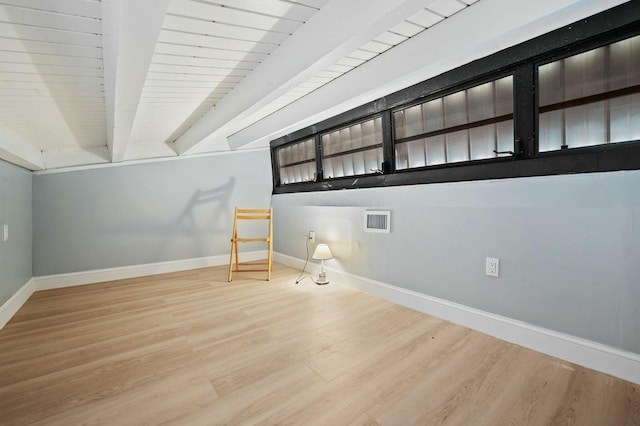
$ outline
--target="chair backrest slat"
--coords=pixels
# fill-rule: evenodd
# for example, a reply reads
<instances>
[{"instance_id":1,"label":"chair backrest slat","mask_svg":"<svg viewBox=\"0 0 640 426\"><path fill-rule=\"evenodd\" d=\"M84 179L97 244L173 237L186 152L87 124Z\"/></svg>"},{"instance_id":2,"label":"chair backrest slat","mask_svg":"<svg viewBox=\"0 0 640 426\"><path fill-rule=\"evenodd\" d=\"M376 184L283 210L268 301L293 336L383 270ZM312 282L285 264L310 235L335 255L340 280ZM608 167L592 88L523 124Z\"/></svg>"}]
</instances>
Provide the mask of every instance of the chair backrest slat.
<instances>
[{"instance_id":1,"label":"chair backrest slat","mask_svg":"<svg viewBox=\"0 0 640 426\"><path fill-rule=\"evenodd\" d=\"M237 218L239 220L269 220L270 218L270 216L248 216L238 215Z\"/></svg>"}]
</instances>

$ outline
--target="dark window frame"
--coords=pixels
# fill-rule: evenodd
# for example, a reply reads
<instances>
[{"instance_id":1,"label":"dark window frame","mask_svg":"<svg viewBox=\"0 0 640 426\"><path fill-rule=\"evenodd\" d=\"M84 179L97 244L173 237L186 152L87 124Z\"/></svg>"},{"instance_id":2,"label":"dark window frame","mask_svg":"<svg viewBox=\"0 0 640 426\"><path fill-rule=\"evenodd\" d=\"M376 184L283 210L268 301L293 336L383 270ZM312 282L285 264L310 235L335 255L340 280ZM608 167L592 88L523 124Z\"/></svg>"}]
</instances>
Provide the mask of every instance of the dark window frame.
<instances>
[{"instance_id":1,"label":"dark window frame","mask_svg":"<svg viewBox=\"0 0 640 426\"><path fill-rule=\"evenodd\" d=\"M516 73L517 67L513 67L486 74L476 79L469 80L433 93L420 99L417 99L412 102L389 109L391 116L392 132L395 127L393 116L395 112L437 99L443 98L449 95L509 76L513 76L513 106L514 134L514 155L518 155L518 149L515 136L516 132L515 126L516 106L516 98L515 94L516 82ZM446 168L456 166L463 166L471 164L477 164L507 161L513 157L497 157L493 158L472 160L420 167L408 168L395 171L397 173L410 173L418 171L425 171L436 168ZM424 138L426 133L398 139L393 136L393 158L395 167L395 143L405 143L409 141ZM437 132L444 134L453 132L454 127L449 127ZM470 124L476 124L478 122L460 126L461 127L466 127Z\"/></svg>"},{"instance_id":2,"label":"dark window frame","mask_svg":"<svg viewBox=\"0 0 640 426\"><path fill-rule=\"evenodd\" d=\"M324 166L321 162L326 158L331 158L346 155L351 152L364 151L369 150L373 148L377 148L379 146L371 146L359 148L352 151L346 151L339 153L329 155L325 157L324 154L324 147L322 141L322 136L360 124L368 121L372 121L378 118L381 118L383 123L382 127L383 139L382 146L384 155L385 149L385 143L384 139L385 129L383 113L375 113L377 114L368 115L359 119L354 120L347 123L327 129L317 133L317 140L320 146L321 159L320 157L319 171L322 172L323 180L329 181L347 178L358 178L375 175L375 172L355 175L350 175L346 177L340 177L336 178L332 177L324 177Z\"/></svg>"},{"instance_id":3,"label":"dark window frame","mask_svg":"<svg viewBox=\"0 0 640 426\"><path fill-rule=\"evenodd\" d=\"M640 34L640 2L629 2L446 72L435 77L272 141L271 146L274 194L343 189L495 179L640 169L640 140L542 152L538 152L538 78L537 71L539 66ZM395 147L393 131L393 112L510 74L514 77L514 156L502 157L395 170ZM383 117L383 155L382 174L369 174L328 179L323 178L321 135L363 121L379 115ZM315 137L317 181L280 185L277 148L306 139Z\"/></svg>"}]
</instances>

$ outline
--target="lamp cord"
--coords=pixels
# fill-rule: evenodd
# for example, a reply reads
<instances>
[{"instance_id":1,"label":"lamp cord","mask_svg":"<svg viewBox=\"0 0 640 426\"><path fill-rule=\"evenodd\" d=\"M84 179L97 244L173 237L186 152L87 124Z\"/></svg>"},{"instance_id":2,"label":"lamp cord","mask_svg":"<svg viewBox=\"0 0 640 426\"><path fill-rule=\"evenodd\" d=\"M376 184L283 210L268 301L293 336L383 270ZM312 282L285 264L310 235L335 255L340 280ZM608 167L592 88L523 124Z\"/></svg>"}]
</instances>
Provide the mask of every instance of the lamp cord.
<instances>
[{"instance_id":1,"label":"lamp cord","mask_svg":"<svg viewBox=\"0 0 640 426\"><path fill-rule=\"evenodd\" d=\"M310 240L307 236L306 241L306 257L304 265L298 277L295 282L296 286L300 282L306 278L310 278L313 279L312 275L307 275L303 276L305 272L306 267L308 263L309 257L309 240Z\"/></svg>"}]
</instances>

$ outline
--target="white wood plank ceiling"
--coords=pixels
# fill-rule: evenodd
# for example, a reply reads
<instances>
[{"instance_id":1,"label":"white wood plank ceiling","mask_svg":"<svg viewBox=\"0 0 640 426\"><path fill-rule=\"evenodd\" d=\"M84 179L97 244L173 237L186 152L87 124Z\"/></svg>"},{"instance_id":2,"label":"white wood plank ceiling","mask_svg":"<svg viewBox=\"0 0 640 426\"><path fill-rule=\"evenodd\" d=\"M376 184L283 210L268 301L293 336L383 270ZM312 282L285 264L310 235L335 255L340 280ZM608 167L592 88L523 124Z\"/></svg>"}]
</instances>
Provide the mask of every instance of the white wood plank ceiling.
<instances>
[{"instance_id":1,"label":"white wood plank ceiling","mask_svg":"<svg viewBox=\"0 0 640 426\"><path fill-rule=\"evenodd\" d=\"M538 2L495 0L65 0L0 0L0 158L33 170L193 155L226 150L268 146L268 140L408 85L498 49L624 2L620 0L542 0ZM506 22L495 26L488 23L499 12ZM423 50L436 42L451 48ZM473 31L472 41L463 33ZM451 44L458 36L463 43Z\"/></svg>"}]
</instances>

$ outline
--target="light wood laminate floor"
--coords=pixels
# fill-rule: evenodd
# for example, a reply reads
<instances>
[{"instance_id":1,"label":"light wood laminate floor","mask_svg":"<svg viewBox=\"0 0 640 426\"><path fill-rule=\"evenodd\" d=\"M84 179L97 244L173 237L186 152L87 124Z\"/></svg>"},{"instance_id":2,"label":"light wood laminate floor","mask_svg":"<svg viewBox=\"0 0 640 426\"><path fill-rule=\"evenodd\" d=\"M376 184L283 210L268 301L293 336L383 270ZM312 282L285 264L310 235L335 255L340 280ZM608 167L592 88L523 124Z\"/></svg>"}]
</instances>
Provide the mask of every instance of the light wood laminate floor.
<instances>
[{"instance_id":1,"label":"light wood laminate floor","mask_svg":"<svg viewBox=\"0 0 640 426\"><path fill-rule=\"evenodd\" d=\"M0 333L0 425L159 424L192 425L238 424L363 425L553 425L640 425L640 387L375 298L335 282L321 287L307 279L295 286L297 271L276 264L271 283L256 279L264 275L238 274L232 283L226 283L226 266L33 293L30 299Z\"/></svg>"}]
</instances>

